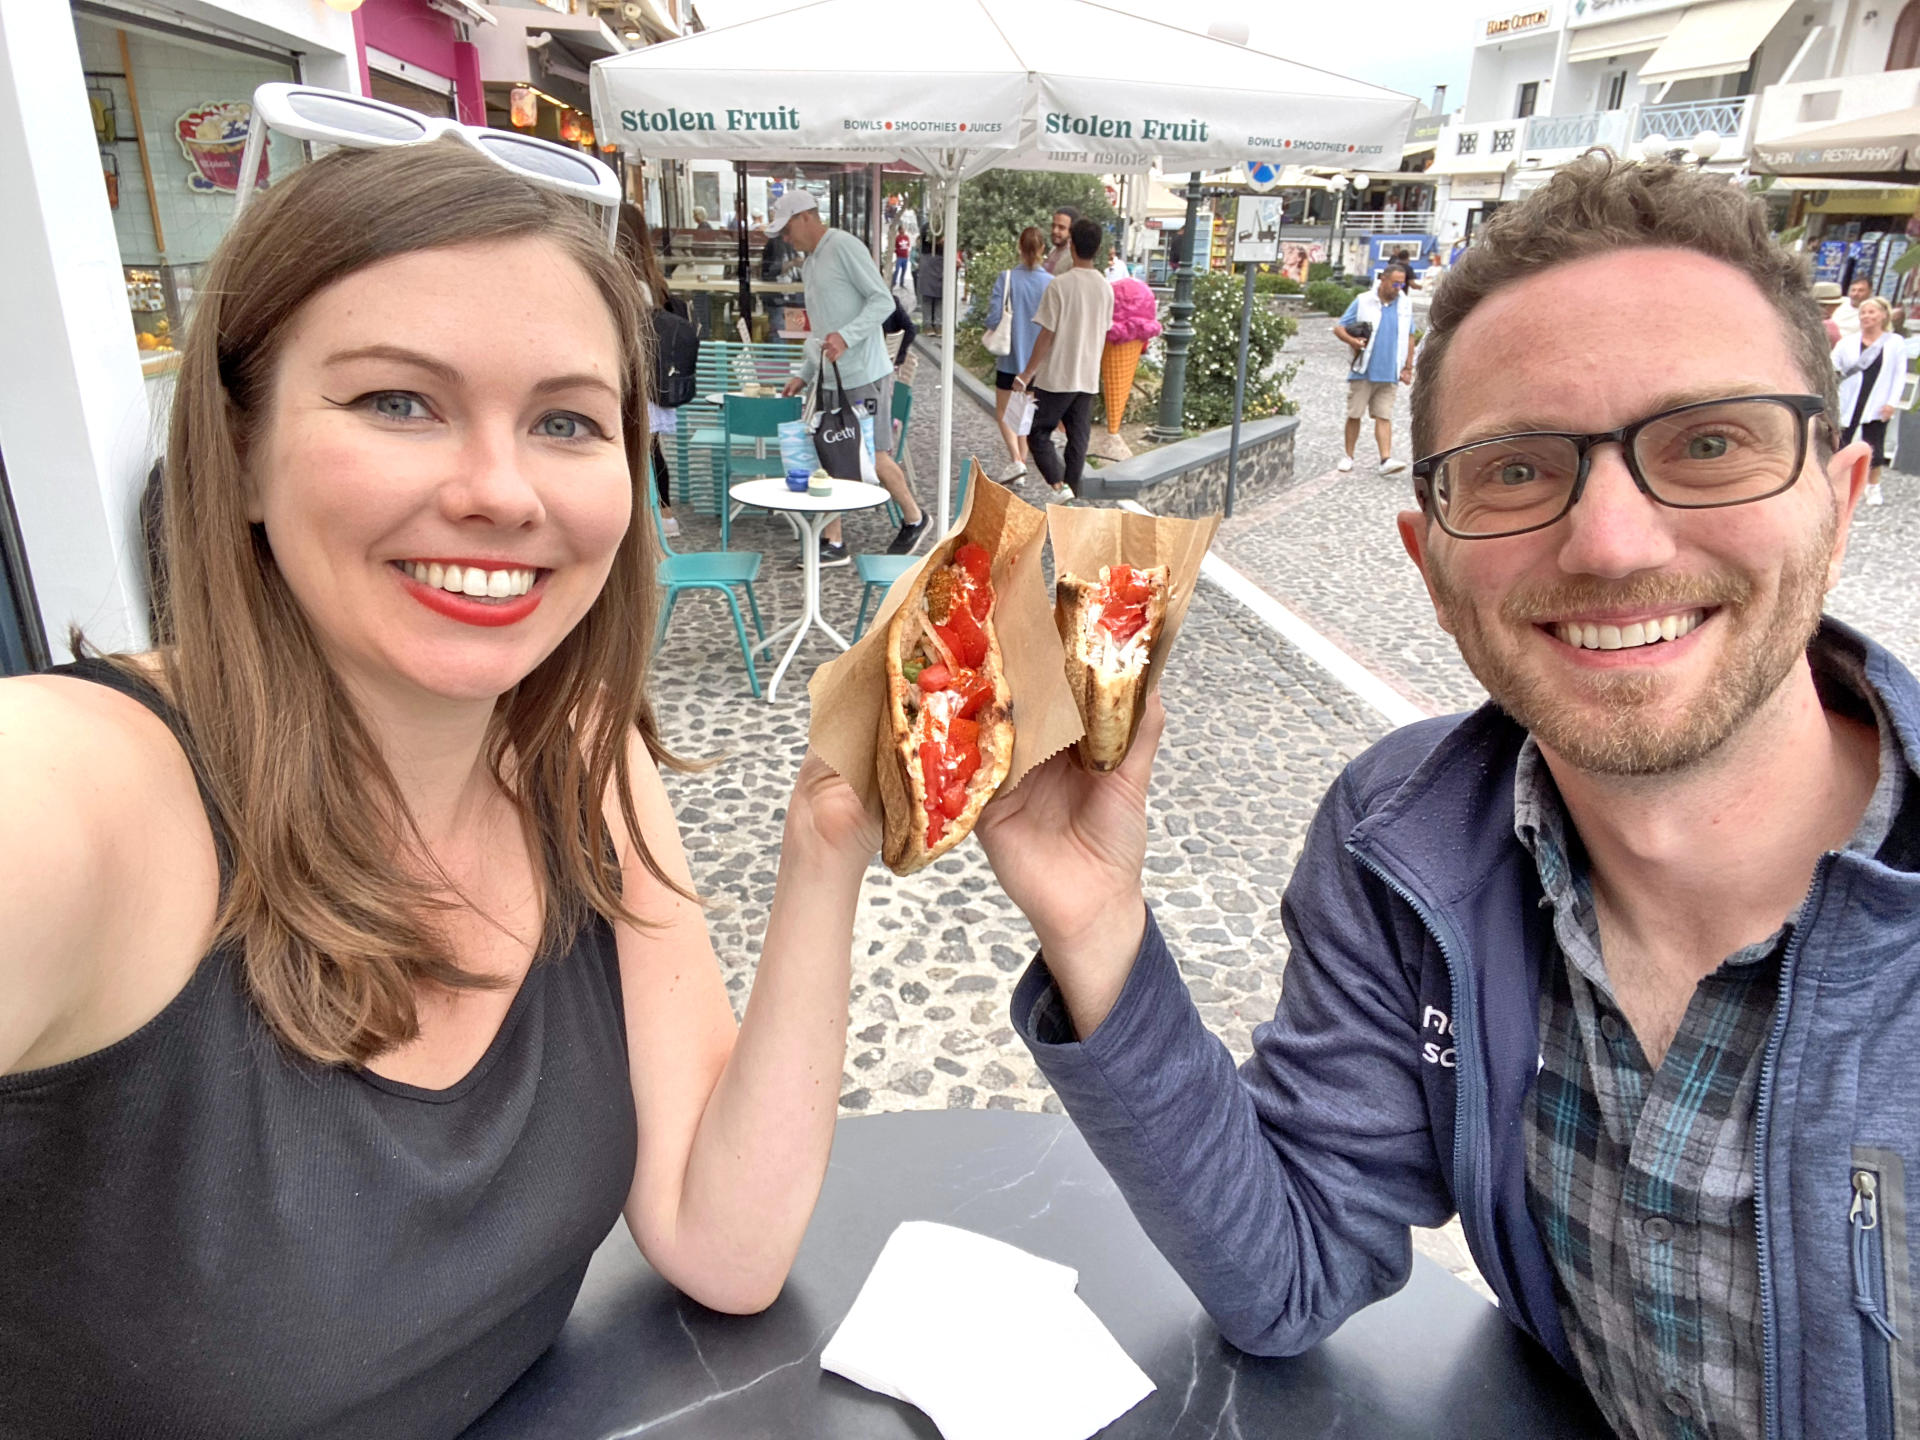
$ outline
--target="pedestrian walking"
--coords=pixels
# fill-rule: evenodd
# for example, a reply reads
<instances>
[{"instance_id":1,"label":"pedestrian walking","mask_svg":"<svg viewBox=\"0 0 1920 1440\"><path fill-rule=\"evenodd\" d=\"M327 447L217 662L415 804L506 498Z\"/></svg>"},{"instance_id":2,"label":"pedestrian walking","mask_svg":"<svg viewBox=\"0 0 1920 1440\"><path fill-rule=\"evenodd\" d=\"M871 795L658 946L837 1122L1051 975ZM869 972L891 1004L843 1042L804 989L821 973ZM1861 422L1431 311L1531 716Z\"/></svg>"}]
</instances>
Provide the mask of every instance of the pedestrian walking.
<instances>
[{"instance_id":1,"label":"pedestrian walking","mask_svg":"<svg viewBox=\"0 0 1920 1440\"><path fill-rule=\"evenodd\" d=\"M1832 363L1840 377L1838 411L1843 425L1841 445L1862 439L1871 447L1869 480L1864 503L1870 506L1882 505L1881 477L1886 464L1885 443L1887 426L1894 416L1901 386L1908 374L1906 339L1891 328L1891 308L1883 298L1868 294L1857 303L1857 334L1843 337L1831 352Z\"/></svg>"},{"instance_id":2,"label":"pedestrian walking","mask_svg":"<svg viewBox=\"0 0 1920 1440\"><path fill-rule=\"evenodd\" d=\"M1099 391L1101 359L1114 310L1113 290L1095 263L1101 239L1101 226L1088 218L1073 220L1069 236L1074 255L1074 267L1047 286L1034 315L1038 333L1028 363L1014 379L1015 390L1033 389L1035 408L1029 439L1030 456L1057 495L1077 495L1083 477L1093 402ZM1057 425L1065 432L1065 466L1049 438Z\"/></svg>"},{"instance_id":3,"label":"pedestrian walking","mask_svg":"<svg viewBox=\"0 0 1920 1440\"><path fill-rule=\"evenodd\" d=\"M1055 277L1044 266L1045 242L1039 228L1030 225L1021 232L1017 242L1020 264L996 277L990 293L986 325L988 331L1000 324L1007 307L1011 305L1010 348L996 363L995 420L1008 455L1008 462L995 477L1002 484L1017 485L1026 477L1030 440L1007 422L1007 410L1014 393L1014 380L1028 366L1039 331L1035 317L1042 299Z\"/></svg>"},{"instance_id":4,"label":"pedestrian walking","mask_svg":"<svg viewBox=\"0 0 1920 1440\"><path fill-rule=\"evenodd\" d=\"M929 234L923 237L922 246L915 272L915 288L922 314L921 328L931 334L938 334L942 328L944 288L944 261L943 242Z\"/></svg>"},{"instance_id":5,"label":"pedestrian walking","mask_svg":"<svg viewBox=\"0 0 1920 1440\"><path fill-rule=\"evenodd\" d=\"M1392 419L1398 386L1412 381L1411 301L1404 295L1408 272L1398 261L1385 266L1375 288L1357 294L1334 327L1334 334L1352 349L1353 359L1348 380L1348 404L1344 455L1335 468L1342 472L1351 472L1363 418L1373 417L1381 475L1405 472L1406 463L1391 456Z\"/></svg>"},{"instance_id":6,"label":"pedestrian walking","mask_svg":"<svg viewBox=\"0 0 1920 1440\"><path fill-rule=\"evenodd\" d=\"M817 381L826 366L828 378L844 385L846 402L873 418L874 469L904 517L888 553L911 553L930 524L890 452L893 364L882 328L897 303L874 265L870 250L851 234L826 226L811 192L790 188L774 205L768 227L807 256L802 273L810 333L804 347L801 373L786 384L785 394L798 394ZM822 531L821 564L836 567L850 562L838 516Z\"/></svg>"},{"instance_id":7,"label":"pedestrian walking","mask_svg":"<svg viewBox=\"0 0 1920 1440\"><path fill-rule=\"evenodd\" d=\"M648 310L657 318L664 311L691 326L691 313L684 298L672 295L657 260L647 221L639 208L629 202L621 205L618 224L618 250L635 274ZM671 510L670 473L661 445L662 436L677 435L677 410L660 404L651 395L647 401L651 469L656 486L664 533L670 537L679 535L679 525Z\"/></svg>"},{"instance_id":8,"label":"pedestrian walking","mask_svg":"<svg viewBox=\"0 0 1920 1440\"><path fill-rule=\"evenodd\" d=\"M912 249L912 244L904 228L896 228L893 244L894 261L892 283L893 288L902 288L907 282Z\"/></svg>"},{"instance_id":9,"label":"pedestrian walking","mask_svg":"<svg viewBox=\"0 0 1920 1440\"><path fill-rule=\"evenodd\" d=\"M1862 327L1861 306L1872 293L1871 282L1864 278L1857 278L1849 285L1845 296L1832 312L1831 318L1842 338L1859 337Z\"/></svg>"},{"instance_id":10,"label":"pedestrian walking","mask_svg":"<svg viewBox=\"0 0 1920 1440\"><path fill-rule=\"evenodd\" d=\"M1920 1172L1920 681L1887 647L1823 615L1867 478L1867 446L1833 447L1832 372L1802 260L1770 239L1763 201L1691 167L1623 163L1586 155L1501 214L1439 288L1412 403L1415 488L1397 534L1490 704L1402 727L1352 761L1325 794L1282 897L1288 958L1278 1005L1238 1067L1196 1006L1172 927L1157 926L1141 871L1180 798L1149 782L1164 724L1171 751L1213 753L1198 724L1179 735L1154 703L1119 770L1092 776L1063 753L988 806L976 831L1001 883L1032 924L1038 956L1014 992L1012 1024L1134 1213L1233 1344L1259 1355L1299 1355L1409 1280L1411 1229L1458 1219L1504 1318L1579 1378L1622 1440L1895 1436L1906 1423L1913 1336L1911 1179ZM1711 297L1676 325L1675 296Z\"/></svg>"},{"instance_id":11,"label":"pedestrian walking","mask_svg":"<svg viewBox=\"0 0 1920 1440\"><path fill-rule=\"evenodd\" d=\"M1081 217L1076 206L1062 206L1054 212L1051 219L1050 238L1051 247L1046 260L1047 270L1056 276L1064 275L1073 268L1075 259L1071 238L1071 226Z\"/></svg>"}]
</instances>

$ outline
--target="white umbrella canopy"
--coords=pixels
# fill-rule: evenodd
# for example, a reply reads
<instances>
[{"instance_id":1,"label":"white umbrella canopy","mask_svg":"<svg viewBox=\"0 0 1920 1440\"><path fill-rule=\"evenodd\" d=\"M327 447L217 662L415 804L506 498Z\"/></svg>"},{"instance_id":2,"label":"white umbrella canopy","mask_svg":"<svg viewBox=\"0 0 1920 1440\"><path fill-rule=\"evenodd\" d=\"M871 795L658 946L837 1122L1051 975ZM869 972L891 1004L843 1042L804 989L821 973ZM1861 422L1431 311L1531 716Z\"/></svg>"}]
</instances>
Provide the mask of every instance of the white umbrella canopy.
<instances>
[{"instance_id":1,"label":"white umbrella canopy","mask_svg":"<svg viewBox=\"0 0 1920 1440\"><path fill-rule=\"evenodd\" d=\"M792 9L595 62L591 77L595 132L634 153L661 157L866 163L903 158L943 183L946 234L956 229L959 181L994 167L1110 173L1146 170L1156 159L1168 170L1212 170L1252 160L1379 169L1396 167L1416 102L1408 96L1088 0L946 0L910 8L895 0L814 0ZM943 332L938 522L944 533L950 507L953 324ZM954 247L945 247L945 294L956 290Z\"/></svg>"}]
</instances>

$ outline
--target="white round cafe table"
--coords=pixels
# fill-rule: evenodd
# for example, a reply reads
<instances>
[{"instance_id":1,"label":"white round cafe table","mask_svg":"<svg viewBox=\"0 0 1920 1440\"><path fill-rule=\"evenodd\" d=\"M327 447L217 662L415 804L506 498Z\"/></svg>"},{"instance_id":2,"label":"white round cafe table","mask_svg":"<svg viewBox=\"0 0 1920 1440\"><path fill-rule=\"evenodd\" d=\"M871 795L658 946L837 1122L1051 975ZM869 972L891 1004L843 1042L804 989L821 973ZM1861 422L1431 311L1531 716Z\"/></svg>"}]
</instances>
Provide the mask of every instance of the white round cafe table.
<instances>
[{"instance_id":1,"label":"white round cafe table","mask_svg":"<svg viewBox=\"0 0 1920 1440\"><path fill-rule=\"evenodd\" d=\"M823 620L820 610L820 539L825 525L836 515L882 505L890 498L884 487L857 481L834 479L826 496L790 490L782 476L741 481L730 487L730 498L745 505L784 512L795 518L800 527L804 576L805 606L801 617L777 630L753 648L769 649L790 634L793 638L767 686L766 699L770 704L776 697L778 687L810 628L817 628L844 652L850 643Z\"/></svg>"}]
</instances>

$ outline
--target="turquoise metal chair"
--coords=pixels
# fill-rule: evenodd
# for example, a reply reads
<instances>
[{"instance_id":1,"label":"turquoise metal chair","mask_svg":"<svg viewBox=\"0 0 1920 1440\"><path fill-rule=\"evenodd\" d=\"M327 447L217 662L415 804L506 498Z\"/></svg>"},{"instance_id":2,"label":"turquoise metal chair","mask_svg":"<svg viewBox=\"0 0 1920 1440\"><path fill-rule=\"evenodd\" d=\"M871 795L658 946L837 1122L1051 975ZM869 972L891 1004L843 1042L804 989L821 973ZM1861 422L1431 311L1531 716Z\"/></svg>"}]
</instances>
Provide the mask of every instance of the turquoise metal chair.
<instances>
[{"instance_id":1,"label":"turquoise metal chair","mask_svg":"<svg viewBox=\"0 0 1920 1440\"><path fill-rule=\"evenodd\" d=\"M856 641L861 637L870 604L877 592L883 596L896 580L922 558L914 555L866 554L854 555L854 565L857 576L863 583L862 597L853 636ZM956 488L952 514L958 516L964 507L968 486L977 462L971 460L963 468Z\"/></svg>"},{"instance_id":2,"label":"turquoise metal chair","mask_svg":"<svg viewBox=\"0 0 1920 1440\"><path fill-rule=\"evenodd\" d=\"M914 396L910 386L898 383L892 387L892 422L898 427L893 449L893 458L907 476L910 486L916 481L907 441L914 405ZM903 522L903 515L897 503L889 498L887 511L892 523L898 526Z\"/></svg>"},{"instance_id":3,"label":"turquoise metal chair","mask_svg":"<svg viewBox=\"0 0 1920 1440\"><path fill-rule=\"evenodd\" d=\"M736 586L744 590L756 633L764 643L766 632L753 587L763 560L759 552L734 551L679 553L668 542L661 519L656 489L650 480L643 487L662 554L656 564L656 579L666 590L653 641L654 653L660 648L679 597L688 590L717 590L727 602L754 698L760 698L762 692L740 609L734 591Z\"/></svg>"},{"instance_id":4,"label":"turquoise metal chair","mask_svg":"<svg viewBox=\"0 0 1920 1440\"><path fill-rule=\"evenodd\" d=\"M727 438L719 453L722 550L730 549L730 521L737 507L731 500L731 486L735 481L751 478L776 477L785 474L778 441L779 424L801 418L802 401L799 396L764 398L726 395L722 409L722 426Z\"/></svg>"}]
</instances>

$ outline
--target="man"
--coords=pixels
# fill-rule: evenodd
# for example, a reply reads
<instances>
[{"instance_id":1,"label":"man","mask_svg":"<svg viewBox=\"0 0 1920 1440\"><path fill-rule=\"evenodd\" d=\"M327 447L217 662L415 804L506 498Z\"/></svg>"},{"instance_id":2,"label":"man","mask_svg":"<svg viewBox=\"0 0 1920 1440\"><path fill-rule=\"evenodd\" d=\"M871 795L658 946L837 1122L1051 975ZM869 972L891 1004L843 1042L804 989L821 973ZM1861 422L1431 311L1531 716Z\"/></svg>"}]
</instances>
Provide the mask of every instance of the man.
<instances>
[{"instance_id":1,"label":"man","mask_svg":"<svg viewBox=\"0 0 1920 1440\"><path fill-rule=\"evenodd\" d=\"M1849 285L1846 297L1834 310L1831 317L1842 338L1860 335L1860 306L1872 293L1872 285L1866 278L1857 278Z\"/></svg>"},{"instance_id":2,"label":"man","mask_svg":"<svg viewBox=\"0 0 1920 1440\"><path fill-rule=\"evenodd\" d=\"M1071 226L1081 218L1077 207L1064 206L1053 213L1050 231L1050 248L1045 263L1048 270L1057 277L1064 275L1074 267L1075 256L1071 241Z\"/></svg>"},{"instance_id":3,"label":"man","mask_svg":"<svg viewBox=\"0 0 1920 1440\"><path fill-rule=\"evenodd\" d=\"M896 303L865 246L849 233L829 228L820 216L815 196L805 190L789 189L775 202L769 222L769 237L779 236L807 257L801 274L811 333L804 346L801 374L788 382L784 394L797 395L814 383L824 367L838 366L838 379L854 407L873 417L875 470L904 517L887 553L912 554L929 523L891 454L893 365L881 331ZM820 557L824 567L850 563L841 522L836 516L823 530ZM829 385L835 380L833 369L826 369Z\"/></svg>"},{"instance_id":4,"label":"man","mask_svg":"<svg viewBox=\"0 0 1920 1440\"><path fill-rule=\"evenodd\" d=\"M1015 392L1032 389L1036 399L1029 437L1032 458L1058 499L1077 497L1084 470L1094 398L1100 389L1100 363L1114 309L1114 291L1095 263L1102 235L1098 223L1081 217L1071 222L1070 241L1074 256L1074 266L1047 286L1033 317L1038 333L1027 366L1012 381ZM1065 428L1065 466L1050 438L1056 425Z\"/></svg>"},{"instance_id":5,"label":"man","mask_svg":"<svg viewBox=\"0 0 1920 1440\"><path fill-rule=\"evenodd\" d=\"M1413 352L1410 338L1412 303L1404 294L1410 273L1403 263L1395 260L1384 267L1374 290L1358 293L1334 326L1334 335L1350 347L1353 356L1349 378L1344 454L1335 469L1350 473L1363 418L1372 415L1379 458L1379 473L1387 475L1405 472L1407 465L1391 455L1392 418L1399 385L1412 383ZM1349 330L1349 325L1361 330L1358 335Z\"/></svg>"},{"instance_id":6,"label":"man","mask_svg":"<svg viewBox=\"0 0 1920 1440\"><path fill-rule=\"evenodd\" d=\"M1236 1345L1261 1353L1298 1353L1409 1276L1409 1230L1460 1214L1471 1251L1508 1317L1585 1380L1615 1431L1628 1437L1890 1435L1911 1420L1914 1313L1907 1192L1920 1156L1920 683L1885 650L1821 615L1867 475L1867 446L1833 449L1834 380L1803 268L1769 239L1760 203L1712 176L1590 155L1502 214L1438 289L1414 400L1417 510L1400 515L1400 533L1448 630L1495 703L1396 731L1352 763L1323 801L1282 901L1290 950L1278 1012L1239 1075L1196 1011L1141 895L1146 793L1161 716L1151 710L1131 756L1109 777L1051 762L986 811L980 830L990 861L1043 947L1013 1000L1015 1024L1142 1223ZM1714 294L1712 325L1666 325L1674 294Z\"/></svg>"},{"instance_id":7,"label":"man","mask_svg":"<svg viewBox=\"0 0 1920 1440\"><path fill-rule=\"evenodd\" d=\"M769 231L763 248L760 270L761 280L778 282L791 279L799 268L799 255L790 242L777 231ZM788 308L804 304L804 295L789 293L767 295L765 300L769 321L770 338L778 338L786 325Z\"/></svg>"}]
</instances>

